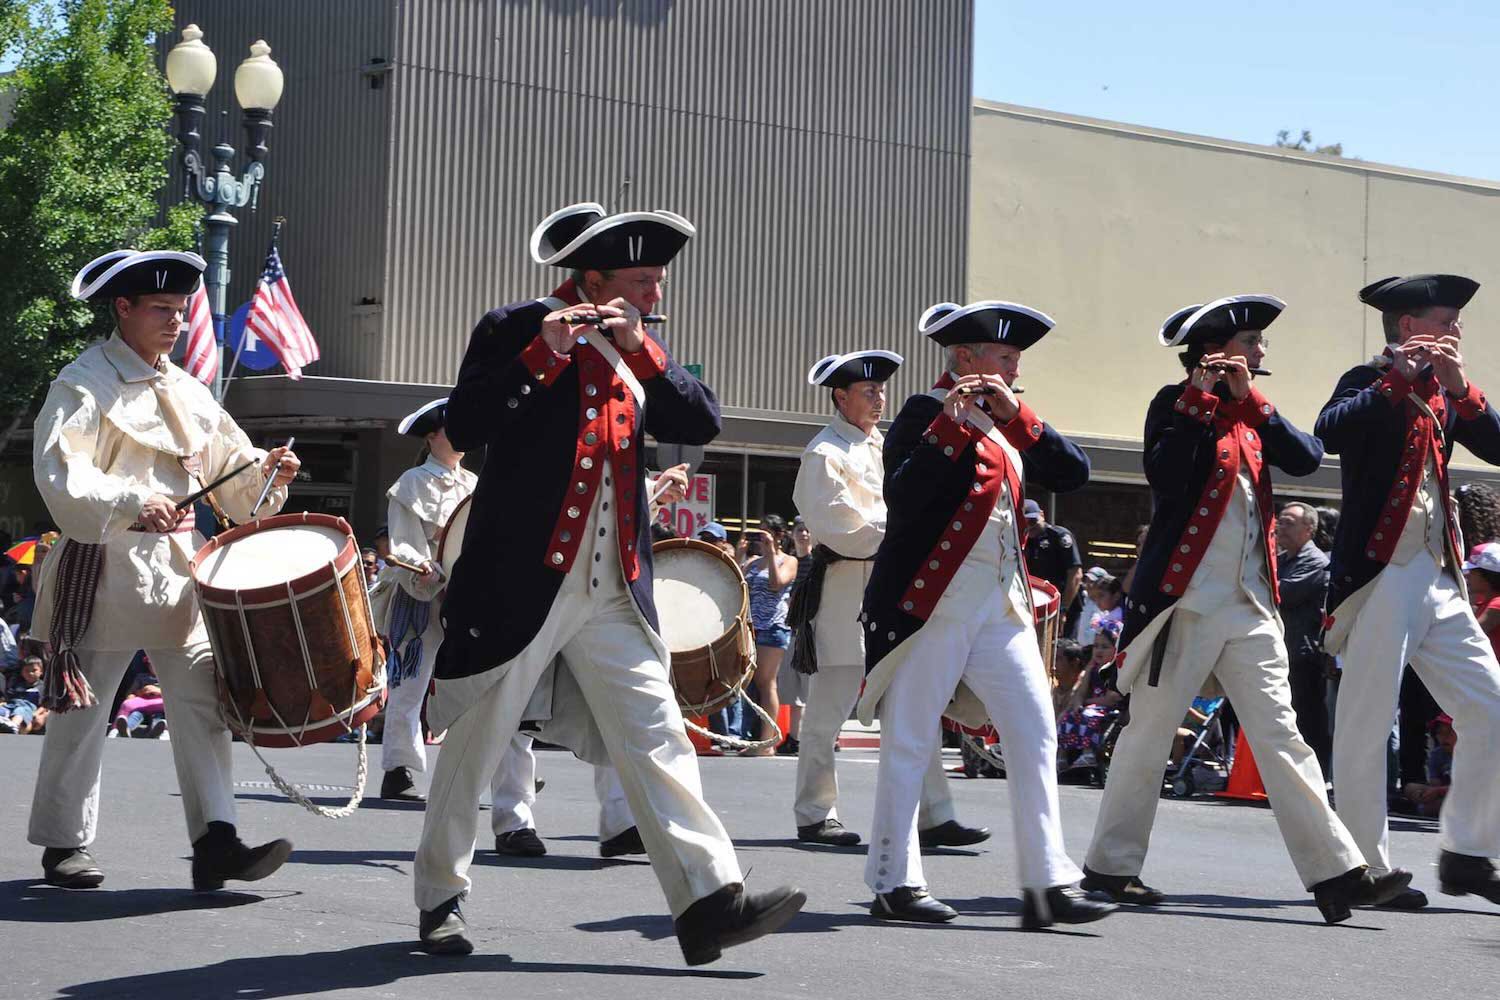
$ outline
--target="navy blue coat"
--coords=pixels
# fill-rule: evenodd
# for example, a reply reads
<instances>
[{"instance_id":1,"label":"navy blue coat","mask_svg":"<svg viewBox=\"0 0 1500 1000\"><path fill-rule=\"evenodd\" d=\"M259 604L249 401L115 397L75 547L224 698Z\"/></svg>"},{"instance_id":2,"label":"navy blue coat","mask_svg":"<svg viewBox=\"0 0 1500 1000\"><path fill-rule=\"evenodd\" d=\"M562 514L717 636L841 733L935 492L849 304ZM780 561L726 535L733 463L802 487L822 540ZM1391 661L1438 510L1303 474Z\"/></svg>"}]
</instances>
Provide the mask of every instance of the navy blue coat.
<instances>
[{"instance_id":1,"label":"navy blue coat","mask_svg":"<svg viewBox=\"0 0 1500 1000\"><path fill-rule=\"evenodd\" d=\"M1143 467L1152 490L1153 512L1145 543L1135 569L1119 648L1123 650L1157 616L1175 605L1212 538L1224 508L1211 506L1215 498L1226 503L1234 488L1233 475L1242 462L1256 488L1274 600L1276 587L1270 465L1294 476L1307 476L1318 469L1324 450L1318 439L1295 428L1255 388L1247 399L1236 402L1222 385L1210 396L1192 388L1185 381L1164 386L1149 405L1144 432ZM1237 457L1231 451L1230 441L1241 450Z\"/></svg>"},{"instance_id":2,"label":"navy blue coat","mask_svg":"<svg viewBox=\"0 0 1500 1000\"><path fill-rule=\"evenodd\" d=\"M1373 580L1389 561L1387 549L1398 532L1387 533L1384 521L1392 494L1407 473L1420 472L1420 463L1412 462L1409 438L1417 410L1404 401L1414 386L1392 371L1367 364L1352 368L1342 376L1316 422L1316 430L1329 452L1341 456L1343 506L1331 556L1328 608L1330 615L1345 599ZM1441 408L1442 445L1438 465L1444 505L1450 529L1456 524L1447 485L1447 466L1455 442L1461 442L1486 463L1500 464L1500 416L1471 382L1468 395L1460 400L1438 389L1428 376L1415 385L1421 395ZM1387 536L1382 546L1374 540L1377 532Z\"/></svg>"},{"instance_id":3,"label":"navy blue coat","mask_svg":"<svg viewBox=\"0 0 1500 1000\"><path fill-rule=\"evenodd\" d=\"M923 393L907 399L886 436L883 453L885 471L884 498L888 509L887 530L875 558L864 598L867 671L924 624L925 619L903 609L904 596L962 506L971 497L978 460L976 445L972 440L960 449L944 440L933 441L926 431L943 409L941 401ZM1025 439L1007 434L1020 447L1026 481L1056 492L1071 492L1087 484L1090 468L1087 457L1078 447L1024 407L1018 421L1027 425ZM1012 494L1018 508L1023 497ZM945 454L946 447L954 447L954 455ZM934 602L941 592L928 595Z\"/></svg>"},{"instance_id":4,"label":"navy blue coat","mask_svg":"<svg viewBox=\"0 0 1500 1000\"><path fill-rule=\"evenodd\" d=\"M435 675L443 680L469 676L509 662L529 644L543 625L566 574L544 565L550 534L564 505L572 475L579 432L579 377L576 363L568 366L550 387L539 386L519 356L535 338L550 307L532 299L487 312L475 328L447 406L446 432L456 450L489 449L473 497L461 555L455 566L442 609L446 633L436 661ZM646 393L645 431L663 443L707 444L721 429L720 409L712 392L669 357L664 375L641 381ZM639 516L635 541L641 571L629 587L636 604L654 629L659 625L654 605L649 516ZM644 469L644 434L637 432L632 443L635 469ZM644 476L637 471L637 511L648 510Z\"/></svg>"}]
</instances>

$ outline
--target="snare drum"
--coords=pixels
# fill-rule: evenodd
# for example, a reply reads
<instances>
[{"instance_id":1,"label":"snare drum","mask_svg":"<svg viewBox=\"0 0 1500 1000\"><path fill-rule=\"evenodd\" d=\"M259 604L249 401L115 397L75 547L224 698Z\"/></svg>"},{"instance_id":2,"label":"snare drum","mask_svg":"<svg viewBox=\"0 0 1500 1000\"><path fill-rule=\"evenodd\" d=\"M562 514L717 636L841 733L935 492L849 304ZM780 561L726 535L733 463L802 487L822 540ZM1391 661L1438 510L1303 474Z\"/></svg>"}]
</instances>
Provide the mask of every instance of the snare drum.
<instances>
[{"instance_id":1,"label":"snare drum","mask_svg":"<svg viewBox=\"0 0 1500 1000\"><path fill-rule=\"evenodd\" d=\"M297 746L331 740L362 725L382 709L385 690L385 655L372 624L359 550L349 525L340 517L306 513L265 517L214 536L191 560L191 572L214 653L220 701L232 730L259 746Z\"/></svg>"},{"instance_id":2,"label":"snare drum","mask_svg":"<svg viewBox=\"0 0 1500 1000\"><path fill-rule=\"evenodd\" d=\"M442 528L438 539L436 560L445 580L451 580L454 568L462 549L465 531L472 500L472 494L459 502Z\"/></svg>"},{"instance_id":3,"label":"snare drum","mask_svg":"<svg viewBox=\"0 0 1500 1000\"><path fill-rule=\"evenodd\" d=\"M671 654L671 680L684 714L700 717L714 711L738 695L755 670L754 634L750 624L748 587L736 562L718 547L698 540L677 538L660 541L653 546L654 576L654 599L660 621L661 634Z\"/></svg>"}]
</instances>

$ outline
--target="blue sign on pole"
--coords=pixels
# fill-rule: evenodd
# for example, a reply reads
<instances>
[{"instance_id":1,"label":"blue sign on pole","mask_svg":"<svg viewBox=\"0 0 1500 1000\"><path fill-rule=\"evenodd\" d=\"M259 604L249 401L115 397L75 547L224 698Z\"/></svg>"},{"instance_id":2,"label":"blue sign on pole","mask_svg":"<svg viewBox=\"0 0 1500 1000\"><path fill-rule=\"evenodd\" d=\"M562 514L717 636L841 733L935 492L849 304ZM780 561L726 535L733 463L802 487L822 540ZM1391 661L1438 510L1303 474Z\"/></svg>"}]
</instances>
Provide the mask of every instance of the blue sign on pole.
<instances>
[{"instance_id":1,"label":"blue sign on pole","mask_svg":"<svg viewBox=\"0 0 1500 1000\"><path fill-rule=\"evenodd\" d=\"M231 350L225 364L232 363L235 351L239 352L238 367L254 371L264 371L276 367L279 363L278 358L262 340L246 328L246 321L251 303L246 302L236 310L230 319L227 341Z\"/></svg>"}]
</instances>

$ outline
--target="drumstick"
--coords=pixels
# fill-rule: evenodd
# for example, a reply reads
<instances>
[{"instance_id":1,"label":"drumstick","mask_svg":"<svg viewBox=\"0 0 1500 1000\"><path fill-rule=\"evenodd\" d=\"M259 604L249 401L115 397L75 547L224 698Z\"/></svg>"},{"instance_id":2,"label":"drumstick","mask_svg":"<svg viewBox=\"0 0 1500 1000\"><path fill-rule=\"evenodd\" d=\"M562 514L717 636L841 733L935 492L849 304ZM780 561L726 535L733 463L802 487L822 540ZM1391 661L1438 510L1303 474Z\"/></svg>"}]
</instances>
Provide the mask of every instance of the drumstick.
<instances>
[{"instance_id":1,"label":"drumstick","mask_svg":"<svg viewBox=\"0 0 1500 1000\"><path fill-rule=\"evenodd\" d=\"M663 495L672 484L672 480L664 475L658 477L656 485L648 499L648 506L655 503L659 497Z\"/></svg>"},{"instance_id":2,"label":"drumstick","mask_svg":"<svg viewBox=\"0 0 1500 1000\"><path fill-rule=\"evenodd\" d=\"M252 510L251 515L253 517L264 502L276 478L275 472L280 469L280 458L277 465L267 477L266 483ZM287 450L291 449L295 441L295 436L290 436L285 446Z\"/></svg>"},{"instance_id":3,"label":"drumstick","mask_svg":"<svg viewBox=\"0 0 1500 1000\"><path fill-rule=\"evenodd\" d=\"M387 555L384 560L388 564L411 572L419 576L425 575L427 571L423 567L401 559L392 555ZM441 577L442 573L441 568L434 566L433 571Z\"/></svg>"},{"instance_id":4,"label":"drumstick","mask_svg":"<svg viewBox=\"0 0 1500 1000\"><path fill-rule=\"evenodd\" d=\"M259 463L255 460L251 460L220 477L214 481L176 504L175 509L179 511L186 510L212 490L223 484L253 466Z\"/></svg>"}]
</instances>

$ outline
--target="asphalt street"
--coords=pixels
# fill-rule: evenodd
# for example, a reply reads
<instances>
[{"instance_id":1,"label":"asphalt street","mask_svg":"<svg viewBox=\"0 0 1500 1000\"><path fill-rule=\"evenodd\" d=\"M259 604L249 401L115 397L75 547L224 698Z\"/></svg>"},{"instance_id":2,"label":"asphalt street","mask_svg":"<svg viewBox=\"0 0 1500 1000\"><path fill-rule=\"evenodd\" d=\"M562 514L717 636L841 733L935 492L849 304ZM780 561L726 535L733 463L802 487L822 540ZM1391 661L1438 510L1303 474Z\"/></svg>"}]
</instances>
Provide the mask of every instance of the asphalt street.
<instances>
[{"instance_id":1,"label":"asphalt street","mask_svg":"<svg viewBox=\"0 0 1500 1000\"><path fill-rule=\"evenodd\" d=\"M1500 905L1435 894L1436 827L1421 821L1393 820L1393 852L1433 899L1428 910L1412 913L1360 911L1346 924L1327 928L1296 878L1268 809L1207 799L1162 802L1146 877L1172 896L1165 907L1127 912L1072 930L1021 932L1006 786L1002 780L951 778L962 820L992 827L997 836L977 849L945 851L926 860L933 893L961 911L956 923L939 927L875 923L861 878L863 851L798 846L791 838L794 759L705 759L702 768L707 795L735 838L752 887L795 881L809 892L808 908L783 933L736 949L703 970L685 968L653 873L643 860L599 860L590 768L560 751L540 753L538 823L550 855L524 863L480 851L465 912L478 948L470 958L435 958L418 953L410 877L421 809L375 802L344 820L322 820L283 799L245 746L235 746L241 833L251 842L283 834L297 845L289 863L270 879L233 891L196 896L189 891L188 847L167 743L113 740L107 746L97 857L108 877L101 889L69 892L40 884L40 849L26 843L26 824L41 739L0 736L0 845L0 998L371 998L564 997L633 998L904 997L1253 997L1257 998L1488 997L1500 996ZM341 745L271 752L283 775L310 784L319 801L342 801L355 772L355 747ZM842 814L851 828L867 831L877 772L873 750L840 754ZM1061 800L1070 854L1082 857L1100 799L1096 789L1064 787Z\"/></svg>"}]
</instances>

